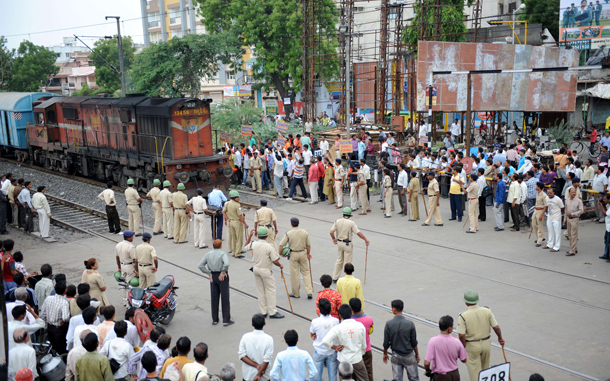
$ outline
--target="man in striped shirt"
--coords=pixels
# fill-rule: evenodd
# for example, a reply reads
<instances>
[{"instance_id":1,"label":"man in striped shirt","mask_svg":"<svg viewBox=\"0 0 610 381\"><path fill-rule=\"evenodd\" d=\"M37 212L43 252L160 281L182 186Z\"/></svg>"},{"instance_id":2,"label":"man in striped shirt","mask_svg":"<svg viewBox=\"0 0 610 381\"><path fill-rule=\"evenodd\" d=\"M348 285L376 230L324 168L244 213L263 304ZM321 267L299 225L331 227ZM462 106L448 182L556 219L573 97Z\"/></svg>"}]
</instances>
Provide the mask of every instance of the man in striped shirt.
<instances>
[{"instance_id":1,"label":"man in striped shirt","mask_svg":"<svg viewBox=\"0 0 610 381\"><path fill-rule=\"evenodd\" d=\"M292 200L293 195L294 195L296 190L296 186L299 185L302 193L302 197L307 201L307 193L304 184L303 180L304 166L304 159L302 156L296 164L293 172L292 173L292 180L291 184L289 198L286 200Z\"/></svg>"}]
</instances>

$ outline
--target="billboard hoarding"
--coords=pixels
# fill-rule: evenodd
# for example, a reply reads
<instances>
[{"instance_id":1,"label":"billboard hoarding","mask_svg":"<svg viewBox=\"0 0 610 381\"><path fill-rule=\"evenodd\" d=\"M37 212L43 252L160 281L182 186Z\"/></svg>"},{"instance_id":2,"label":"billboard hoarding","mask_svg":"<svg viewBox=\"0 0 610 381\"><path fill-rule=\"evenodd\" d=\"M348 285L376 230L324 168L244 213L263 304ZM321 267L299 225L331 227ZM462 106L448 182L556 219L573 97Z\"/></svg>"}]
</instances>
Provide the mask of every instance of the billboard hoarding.
<instances>
[{"instance_id":1,"label":"billboard hoarding","mask_svg":"<svg viewBox=\"0 0 610 381\"><path fill-rule=\"evenodd\" d=\"M559 21L560 30L559 31L560 41L568 44L577 50L596 49L603 45L607 46L610 42L610 5L605 0L593 1L588 1L560 0Z\"/></svg>"}]
</instances>

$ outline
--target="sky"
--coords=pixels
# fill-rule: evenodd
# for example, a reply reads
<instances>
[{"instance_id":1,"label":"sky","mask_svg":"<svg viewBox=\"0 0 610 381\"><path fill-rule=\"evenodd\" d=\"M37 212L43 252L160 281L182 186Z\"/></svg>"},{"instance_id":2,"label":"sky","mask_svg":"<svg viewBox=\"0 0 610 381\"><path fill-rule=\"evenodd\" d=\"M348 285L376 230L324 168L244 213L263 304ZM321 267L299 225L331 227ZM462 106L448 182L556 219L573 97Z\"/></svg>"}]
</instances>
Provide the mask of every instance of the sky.
<instances>
[{"instance_id":1,"label":"sky","mask_svg":"<svg viewBox=\"0 0 610 381\"><path fill-rule=\"evenodd\" d=\"M9 48L17 48L22 40L29 40L38 45L49 46L58 45L63 42L63 37L82 36L95 36L82 38L90 46L101 36L117 34L116 19L105 21L105 16L121 16L121 35L126 36L132 36L135 43L143 43L140 4L140 0L0 0L0 36L6 36ZM103 24L95 26L90 25Z\"/></svg>"}]
</instances>

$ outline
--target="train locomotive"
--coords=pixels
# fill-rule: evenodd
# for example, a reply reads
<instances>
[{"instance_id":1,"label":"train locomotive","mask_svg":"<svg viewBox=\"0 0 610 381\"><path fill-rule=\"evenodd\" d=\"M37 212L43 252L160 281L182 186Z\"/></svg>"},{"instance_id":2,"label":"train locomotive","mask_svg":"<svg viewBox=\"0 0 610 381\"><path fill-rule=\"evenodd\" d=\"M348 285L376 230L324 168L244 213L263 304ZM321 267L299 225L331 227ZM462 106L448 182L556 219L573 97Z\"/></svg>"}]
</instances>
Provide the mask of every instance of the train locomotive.
<instances>
[{"instance_id":1,"label":"train locomotive","mask_svg":"<svg viewBox=\"0 0 610 381\"><path fill-rule=\"evenodd\" d=\"M14 154L18 161L32 163L61 172L80 175L106 181L111 180L119 186L126 187L127 179L135 179L136 188L142 191L152 188L154 179L168 180L174 185L184 183L189 194L197 188L210 189L216 184L226 189L233 172L226 155L214 153L210 113L210 101L193 98L161 98L141 96L131 96L119 98L83 97L64 97L41 93L2 93L0 97L0 142L3 154ZM14 109L10 110L11 101Z\"/></svg>"}]
</instances>

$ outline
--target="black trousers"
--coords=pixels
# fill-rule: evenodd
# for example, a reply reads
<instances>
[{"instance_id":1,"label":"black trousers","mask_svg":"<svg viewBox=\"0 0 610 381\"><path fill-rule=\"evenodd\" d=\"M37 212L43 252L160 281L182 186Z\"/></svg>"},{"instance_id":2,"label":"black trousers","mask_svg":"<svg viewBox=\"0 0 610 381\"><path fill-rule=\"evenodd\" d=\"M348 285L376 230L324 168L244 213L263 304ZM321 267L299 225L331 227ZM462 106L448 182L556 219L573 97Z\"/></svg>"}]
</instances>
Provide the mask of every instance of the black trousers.
<instances>
[{"instance_id":1,"label":"black trousers","mask_svg":"<svg viewBox=\"0 0 610 381\"><path fill-rule=\"evenodd\" d=\"M223 225L223 220L224 216L221 214L217 214L211 218L211 223L212 239L222 239Z\"/></svg>"},{"instance_id":2,"label":"black trousers","mask_svg":"<svg viewBox=\"0 0 610 381\"><path fill-rule=\"evenodd\" d=\"M6 205L7 212L6 215L6 220L8 223L12 223L12 209L11 205L7 200Z\"/></svg>"},{"instance_id":3,"label":"black trousers","mask_svg":"<svg viewBox=\"0 0 610 381\"><path fill-rule=\"evenodd\" d=\"M66 346L66 338L68 331L68 324L61 326L54 326L49 324L47 327L47 331L48 339L51 344L53 349L59 354L67 353Z\"/></svg>"},{"instance_id":4,"label":"black trousers","mask_svg":"<svg viewBox=\"0 0 610 381\"><path fill-rule=\"evenodd\" d=\"M9 206L8 202L0 202L0 234L6 233L7 231L6 227L7 215L7 210L10 210L10 206Z\"/></svg>"},{"instance_id":5,"label":"black trousers","mask_svg":"<svg viewBox=\"0 0 610 381\"><path fill-rule=\"evenodd\" d=\"M106 205L107 220L108 222L109 232L114 233L112 232L117 233L121 231L120 221L116 206L114 206Z\"/></svg>"},{"instance_id":6,"label":"black trousers","mask_svg":"<svg viewBox=\"0 0 610 381\"><path fill-rule=\"evenodd\" d=\"M323 192L324 180L324 176L322 175L318 183L318 196L320 201L326 201L326 197L324 193Z\"/></svg>"},{"instance_id":7,"label":"black trousers","mask_svg":"<svg viewBox=\"0 0 610 381\"><path fill-rule=\"evenodd\" d=\"M522 208L521 204L517 204L513 207L511 202L511 211L514 228L518 231L520 228L520 210L522 210Z\"/></svg>"},{"instance_id":8,"label":"black trousers","mask_svg":"<svg viewBox=\"0 0 610 381\"><path fill-rule=\"evenodd\" d=\"M219 305L222 300L222 307L223 323L227 323L231 320L230 311L229 288L229 278L228 273L223 281L218 280L221 272L212 272L212 282L210 283L211 297L211 309L213 322L219 322Z\"/></svg>"},{"instance_id":9,"label":"black trousers","mask_svg":"<svg viewBox=\"0 0 610 381\"><path fill-rule=\"evenodd\" d=\"M20 228L24 228L26 224L26 208L20 204L18 206L18 227Z\"/></svg>"},{"instance_id":10,"label":"black trousers","mask_svg":"<svg viewBox=\"0 0 610 381\"><path fill-rule=\"evenodd\" d=\"M33 223L34 214L30 208L26 206L25 208L24 206L25 219L24 230L29 233L33 231L34 229L34 221Z\"/></svg>"},{"instance_id":11,"label":"black trousers","mask_svg":"<svg viewBox=\"0 0 610 381\"><path fill-rule=\"evenodd\" d=\"M483 196L479 197L479 219L482 221L486 221L486 201L485 197L481 197Z\"/></svg>"}]
</instances>

